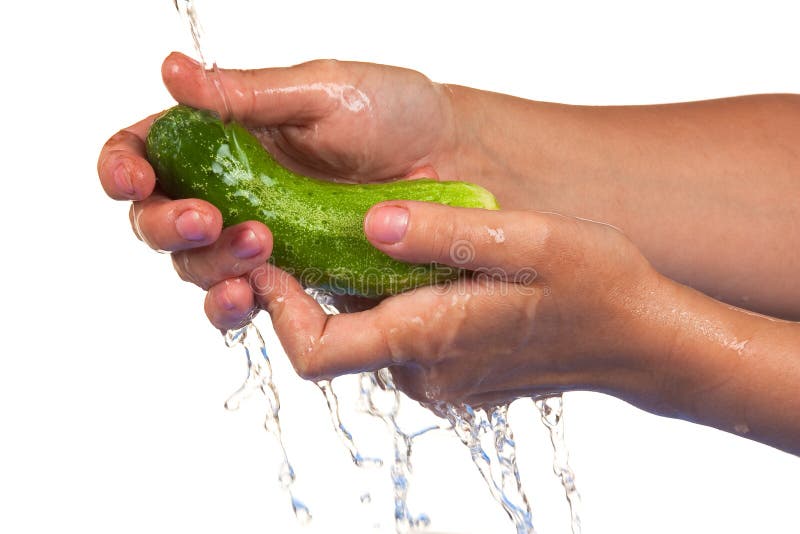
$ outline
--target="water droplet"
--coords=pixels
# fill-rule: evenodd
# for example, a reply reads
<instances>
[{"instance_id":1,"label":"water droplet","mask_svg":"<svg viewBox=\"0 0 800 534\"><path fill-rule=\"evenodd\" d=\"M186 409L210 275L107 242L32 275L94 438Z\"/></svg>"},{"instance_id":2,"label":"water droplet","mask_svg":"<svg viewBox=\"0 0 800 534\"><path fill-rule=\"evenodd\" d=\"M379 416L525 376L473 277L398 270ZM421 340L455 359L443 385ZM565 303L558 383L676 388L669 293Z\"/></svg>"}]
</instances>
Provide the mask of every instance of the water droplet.
<instances>
[{"instance_id":1,"label":"water droplet","mask_svg":"<svg viewBox=\"0 0 800 534\"><path fill-rule=\"evenodd\" d=\"M309 509L304 503L293 497L292 497L291 501L294 514L299 523L303 525L308 524L312 519L312 515Z\"/></svg>"}]
</instances>

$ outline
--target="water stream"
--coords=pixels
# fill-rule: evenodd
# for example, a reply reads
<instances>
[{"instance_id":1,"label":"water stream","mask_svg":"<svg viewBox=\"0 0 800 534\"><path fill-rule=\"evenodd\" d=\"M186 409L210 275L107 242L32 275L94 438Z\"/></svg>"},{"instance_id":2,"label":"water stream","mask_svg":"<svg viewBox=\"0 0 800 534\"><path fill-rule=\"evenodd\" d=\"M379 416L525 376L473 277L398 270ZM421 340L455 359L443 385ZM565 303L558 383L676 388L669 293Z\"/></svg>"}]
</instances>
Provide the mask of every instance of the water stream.
<instances>
[{"instance_id":1,"label":"water stream","mask_svg":"<svg viewBox=\"0 0 800 534\"><path fill-rule=\"evenodd\" d=\"M559 479L564 489L570 512L572 534L580 534L581 530L580 509L581 503L580 496L575 483L575 475L569 463L569 454L564 435L563 408L563 399L561 395L540 397L533 400L539 412L541 421L548 430L554 453L553 464L553 471Z\"/></svg>"},{"instance_id":2,"label":"water stream","mask_svg":"<svg viewBox=\"0 0 800 534\"><path fill-rule=\"evenodd\" d=\"M282 457L278 473L278 480L281 486L288 494L293 511L299 522L304 524L310 521L312 517L310 510L294 493L293 486L296 478L295 471L289 459L283 437L280 421L280 400L278 390L273 380L272 368L263 338L255 325L250 323L240 329L226 332L225 340L228 347L242 349L247 363L247 376L241 387L229 397L225 404L225 408L231 411L238 410L243 401L255 395L263 397L268 402L264 423L265 430L275 437L280 449Z\"/></svg>"},{"instance_id":3,"label":"water stream","mask_svg":"<svg viewBox=\"0 0 800 534\"><path fill-rule=\"evenodd\" d=\"M517 534L531 534L535 532L533 525L531 508L522 486L516 459L516 445L507 417L508 405L499 406L489 409L476 409L466 404L456 405L440 402L430 407L435 413L447 420L460 440L468 449L474 464L487 484L490 493L503 508L515 525Z\"/></svg>"},{"instance_id":4,"label":"water stream","mask_svg":"<svg viewBox=\"0 0 800 534\"><path fill-rule=\"evenodd\" d=\"M214 109L220 113L221 120L226 121L232 117L230 101L223 85L218 65L214 57L210 55L204 43L204 31L200 21L196 5L193 0L173 0L176 9L189 27L195 49L203 66L204 74L207 81L214 89L213 93L216 99Z\"/></svg>"}]
</instances>

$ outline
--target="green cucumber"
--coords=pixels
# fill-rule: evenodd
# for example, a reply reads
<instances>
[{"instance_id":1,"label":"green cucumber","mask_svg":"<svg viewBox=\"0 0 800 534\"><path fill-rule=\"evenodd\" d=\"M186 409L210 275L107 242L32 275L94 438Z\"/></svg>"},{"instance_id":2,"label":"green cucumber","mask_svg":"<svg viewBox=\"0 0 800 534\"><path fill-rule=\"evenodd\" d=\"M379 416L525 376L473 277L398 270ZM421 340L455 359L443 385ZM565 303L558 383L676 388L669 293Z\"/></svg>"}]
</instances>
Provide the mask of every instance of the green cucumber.
<instances>
[{"instance_id":1,"label":"green cucumber","mask_svg":"<svg viewBox=\"0 0 800 534\"><path fill-rule=\"evenodd\" d=\"M155 120L146 139L147 156L155 171L160 188L171 198L199 198L208 201L220 209L225 227L249 220L260 220L272 230L274 242L271 262L296 276L306 285L331 289L335 292L380 297L455 278L457 269L440 265L415 265L398 262L376 249L367 241L363 231L363 218L370 207L384 200L411 200L435 202L451 206L498 209L497 202L491 193L479 186L463 182L423 179L371 184L342 184L305 177L283 167L265 150L257 138L237 122L224 123L213 113L177 105Z\"/></svg>"}]
</instances>

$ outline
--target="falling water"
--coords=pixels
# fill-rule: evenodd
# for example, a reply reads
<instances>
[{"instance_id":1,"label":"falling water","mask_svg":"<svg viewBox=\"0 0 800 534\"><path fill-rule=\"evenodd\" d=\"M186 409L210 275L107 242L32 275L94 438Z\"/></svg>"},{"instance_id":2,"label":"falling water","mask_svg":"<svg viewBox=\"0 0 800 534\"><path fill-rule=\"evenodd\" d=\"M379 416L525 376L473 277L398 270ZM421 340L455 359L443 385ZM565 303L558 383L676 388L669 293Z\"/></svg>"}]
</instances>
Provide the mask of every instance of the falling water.
<instances>
[{"instance_id":1,"label":"falling water","mask_svg":"<svg viewBox=\"0 0 800 534\"><path fill-rule=\"evenodd\" d=\"M466 404L456 405L440 402L430 407L439 415L447 419L458 437L469 450L472 460L487 484L491 494L500 504L514 523L517 534L531 534L535 532L533 525L531 509L522 485L516 460L516 444L507 418L508 406L504 405L488 409L475 409Z\"/></svg>"},{"instance_id":2,"label":"falling water","mask_svg":"<svg viewBox=\"0 0 800 534\"><path fill-rule=\"evenodd\" d=\"M223 122L233 117L229 98L225 90L219 68L215 58L211 56L205 46L203 38L204 30L200 23L196 5L193 0L173 0L175 7L189 27L195 49L201 62L206 81L215 89L214 93L216 100L214 109L219 112Z\"/></svg>"},{"instance_id":3,"label":"falling water","mask_svg":"<svg viewBox=\"0 0 800 534\"><path fill-rule=\"evenodd\" d=\"M534 402L539 411L541 420L548 430L554 453L553 470L564 488L566 497L569 505L571 518L571 528L573 534L581 534L581 522L579 514L581 505L580 496L575 483L575 475L569 464L569 454L564 435L563 408L563 399L561 395L535 398Z\"/></svg>"},{"instance_id":4,"label":"falling water","mask_svg":"<svg viewBox=\"0 0 800 534\"><path fill-rule=\"evenodd\" d=\"M272 369L263 338L255 325L251 323L240 329L228 331L225 337L226 343L231 348L241 347L244 351L247 364L248 374L242 386L228 398L225 404L226 409L233 411L238 410L244 400L258 394L266 400L268 405L264 422L264 428L275 437L279 445L282 457L278 478L280 485L289 495L292 508L298 520L302 523L308 523L312 517L309 508L294 495L293 486L296 478L294 469L289 459L283 438L280 421L280 400L277 388L273 380Z\"/></svg>"}]
</instances>

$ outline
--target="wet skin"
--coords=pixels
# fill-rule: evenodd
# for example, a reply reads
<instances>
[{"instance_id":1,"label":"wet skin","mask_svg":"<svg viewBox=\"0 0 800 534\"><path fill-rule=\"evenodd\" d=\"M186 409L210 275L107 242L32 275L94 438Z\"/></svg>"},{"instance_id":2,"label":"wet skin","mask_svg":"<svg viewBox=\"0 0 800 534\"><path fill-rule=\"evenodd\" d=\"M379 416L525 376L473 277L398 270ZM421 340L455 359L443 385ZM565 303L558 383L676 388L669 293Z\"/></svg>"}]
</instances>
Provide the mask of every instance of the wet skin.
<instances>
[{"instance_id":1,"label":"wet skin","mask_svg":"<svg viewBox=\"0 0 800 534\"><path fill-rule=\"evenodd\" d=\"M373 245L399 261L438 262L475 270L479 274L446 287L426 288L386 299L373 308L328 319L293 279L265 263L273 244L268 228L250 221L222 230L219 210L199 200L170 201L154 190L154 174L144 158L142 141L152 119L146 119L114 136L103 149L98 166L101 182L111 198L134 200L131 217L139 237L155 248L172 251L177 273L207 290L206 312L217 328L233 327L257 308L268 309L285 350L300 374L313 379L390 365L399 384L413 397L495 403L534 393L586 389L614 394L648 410L722 428L796 453L800 452L800 393L800 332L796 323L755 314L710 298L689 285L734 303L788 318L800 317L799 253L800 169L800 99L791 95L770 95L681 105L620 108L585 108L538 103L464 88L439 85L412 71L375 65L321 61L284 69L222 73L235 116L257 130L263 143L286 166L313 176L359 182L431 175L446 179L469 179L493 191L507 211L490 213L409 202L394 202L373 207L365 219L365 234ZM174 54L164 62L164 82L178 101L201 108L214 103L198 65ZM747 184L749 176L758 176L762 185L757 191ZM553 212L578 215L615 224L607 225Z\"/></svg>"}]
</instances>

